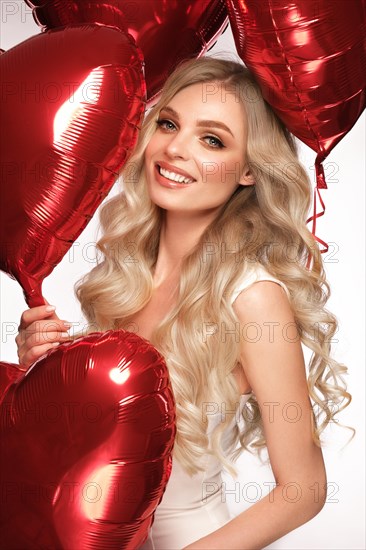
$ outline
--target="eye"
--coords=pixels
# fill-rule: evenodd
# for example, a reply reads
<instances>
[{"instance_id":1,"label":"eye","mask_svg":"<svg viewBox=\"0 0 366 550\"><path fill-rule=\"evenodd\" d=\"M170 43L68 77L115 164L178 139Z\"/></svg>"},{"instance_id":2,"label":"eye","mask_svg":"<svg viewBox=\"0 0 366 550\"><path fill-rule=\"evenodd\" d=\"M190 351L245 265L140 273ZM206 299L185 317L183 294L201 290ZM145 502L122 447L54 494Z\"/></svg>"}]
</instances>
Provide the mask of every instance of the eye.
<instances>
[{"instance_id":1,"label":"eye","mask_svg":"<svg viewBox=\"0 0 366 550\"><path fill-rule=\"evenodd\" d=\"M225 147L221 140L214 136L207 136L202 139L208 140L212 140L210 145L210 147L215 148L221 148ZM213 140L214 143L212 143Z\"/></svg>"},{"instance_id":2,"label":"eye","mask_svg":"<svg viewBox=\"0 0 366 550\"><path fill-rule=\"evenodd\" d=\"M175 128L175 126L170 120L166 119L158 119L157 121L156 119L156 124L160 127L167 130L171 130Z\"/></svg>"}]
</instances>

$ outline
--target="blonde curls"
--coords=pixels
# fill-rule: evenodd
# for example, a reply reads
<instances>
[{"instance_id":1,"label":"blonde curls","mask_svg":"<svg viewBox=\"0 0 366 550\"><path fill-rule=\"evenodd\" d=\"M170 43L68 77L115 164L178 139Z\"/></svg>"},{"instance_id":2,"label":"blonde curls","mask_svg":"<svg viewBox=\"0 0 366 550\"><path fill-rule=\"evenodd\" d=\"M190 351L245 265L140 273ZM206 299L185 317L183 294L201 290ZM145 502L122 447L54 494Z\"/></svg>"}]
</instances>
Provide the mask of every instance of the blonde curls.
<instances>
[{"instance_id":1,"label":"blonde curls","mask_svg":"<svg viewBox=\"0 0 366 550\"><path fill-rule=\"evenodd\" d=\"M202 460L207 453L214 454L234 476L236 471L228 457L221 452L220 437L230 420L220 423L213 432L211 448L206 434L207 420L203 404L212 401L226 404L227 410L235 410L240 395L232 372L239 360L240 350L234 336L228 333L225 345L219 338L205 338L204 326L211 322L231 326L239 322L232 306L231 296L253 262L257 262L287 286L291 305L302 342L313 351L308 371L309 394L314 406L314 440L320 445L320 434L337 413L348 405L351 399L342 377L348 369L330 357L331 349L330 341L337 329L337 319L324 308L330 293L318 248L306 225L311 203L311 185L308 175L298 159L296 141L264 100L259 87L249 70L239 63L230 60L206 57L182 62L168 79L158 102L146 115L135 150L122 172L124 190L104 204L100 216L103 235L96 245L104 257L76 286L76 294L92 330L124 329L134 330L130 319L150 301L153 290L153 271L157 257L163 211L149 199L144 172L144 151L156 128L156 118L161 108L169 102L177 92L194 83L220 83L244 105L248 128L247 159L256 182L255 186L239 186L211 224L205 230L196 246L183 260L176 307L154 328L151 341L164 356L169 369L177 406L177 432L174 453L184 468L191 474L203 469ZM234 450L239 440L242 448L262 449L265 444L258 406L253 395L244 410L245 427L241 434L237 425L232 433L231 459L240 455L241 448ZM225 247L225 261L220 254L207 254L208 244L218 250ZM305 266L309 253L313 259L311 270Z\"/></svg>"}]
</instances>

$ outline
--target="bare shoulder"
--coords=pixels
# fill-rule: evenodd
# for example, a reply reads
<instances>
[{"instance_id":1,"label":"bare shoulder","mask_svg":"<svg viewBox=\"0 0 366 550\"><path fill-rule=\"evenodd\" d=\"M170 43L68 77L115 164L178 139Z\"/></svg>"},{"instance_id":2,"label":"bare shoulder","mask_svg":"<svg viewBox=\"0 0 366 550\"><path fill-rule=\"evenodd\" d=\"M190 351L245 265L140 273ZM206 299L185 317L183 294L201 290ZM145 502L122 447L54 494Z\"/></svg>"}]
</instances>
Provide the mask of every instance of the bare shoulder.
<instances>
[{"instance_id":1,"label":"bare shoulder","mask_svg":"<svg viewBox=\"0 0 366 550\"><path fill-rule=\"evenodd\" d=\"M305 367L300 335L293 311L285 290L277 283L273 281L258 281L240 293L233 306L240 324L240 360L247 378L259 401L266 401L275 395L281 400L307 399L308 394L306 379Z\"/></svg>"},{"instance_id":2,"label":"bare shoulder","mask_svg":"<svg viewBox=\"0 0 366 550\"><path fill-rule=\"evenodd\" d=\"M292 308L286 293L282 286L273 281L264 280L262 281L257 281L241 292L235 301L233 307L240 321L247 322L251 319L262 319L264 322L268 316L283 320L294 321L294 316Z\"/></svg>"}]
</instances>

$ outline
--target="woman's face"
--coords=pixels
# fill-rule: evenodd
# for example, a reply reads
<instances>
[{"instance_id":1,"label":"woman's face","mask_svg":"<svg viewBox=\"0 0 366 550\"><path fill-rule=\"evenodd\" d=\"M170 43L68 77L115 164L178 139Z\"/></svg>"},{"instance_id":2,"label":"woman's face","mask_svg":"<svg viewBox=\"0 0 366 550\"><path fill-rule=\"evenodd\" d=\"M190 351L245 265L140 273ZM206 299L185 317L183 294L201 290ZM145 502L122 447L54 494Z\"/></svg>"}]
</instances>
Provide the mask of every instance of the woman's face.
<instances>
[{"instance_id":1,"label":"woman's face","mask_svg":"<svg viewBox=\"0 0 366 550\"><path fill-rule=\"evenodd\" d=\"M145 169L149 194L152 201L163 209L184 213L202 213L216 210L227 201L239 185L250 185L254 182L249 171L245 171L247 131L245 111L240 101L233 93L229 93L220 82L194 84L178 92L157 117L156 129L145 151Z\"/></svg>"}]
</instances>

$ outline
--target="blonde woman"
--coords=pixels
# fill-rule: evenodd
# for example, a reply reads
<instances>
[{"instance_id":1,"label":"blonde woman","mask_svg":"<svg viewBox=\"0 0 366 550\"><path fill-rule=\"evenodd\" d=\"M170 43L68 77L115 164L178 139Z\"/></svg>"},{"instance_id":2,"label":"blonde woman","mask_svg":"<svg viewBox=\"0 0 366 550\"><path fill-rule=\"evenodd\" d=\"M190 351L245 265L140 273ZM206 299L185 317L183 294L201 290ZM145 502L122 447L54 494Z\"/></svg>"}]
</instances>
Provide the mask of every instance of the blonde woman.
<instances>
[{"instance_id":1,"label":"blonde woman","mask_svg":"<svg viewBox=\"0 0 366 550\"><path fill-rule=\"evenodd\" d=\"M319 435L338 411L347 406L351 398L341 377L347 368L330 357L330 341L337 328L336 317L324 308L330 293L320 254L306 225L311 201L311 183L298 158L295 140L271 110L250 72L241 63L212 57L183 62L167 80L158 103L147 113L134 154L123 170L123 191L104 205L101 214L102 237L96 245L103 255L97 266L78 283L76 292L91 331L122 328L133 331L152 342L166 357L177 405L177 433L173 455L173 470L143 550L261 549L314 517L322 509L326 496L326 476ZM222 491L221 468L237 475L233 462L243 449L260 450L266 447L277 486L247 510L231 520ZM44 306L24 311L17 340L20 363L26 367L56 344L70 338L55 313ZM309 366L305 367L301 342L313 351ZM50 326L49 319L56 319L59 332ZM313 256L311 269L305 267L309 254Z\"/></svg>"}]
</instances>

